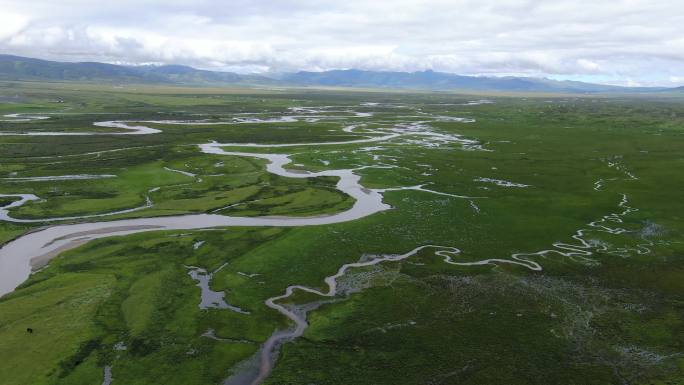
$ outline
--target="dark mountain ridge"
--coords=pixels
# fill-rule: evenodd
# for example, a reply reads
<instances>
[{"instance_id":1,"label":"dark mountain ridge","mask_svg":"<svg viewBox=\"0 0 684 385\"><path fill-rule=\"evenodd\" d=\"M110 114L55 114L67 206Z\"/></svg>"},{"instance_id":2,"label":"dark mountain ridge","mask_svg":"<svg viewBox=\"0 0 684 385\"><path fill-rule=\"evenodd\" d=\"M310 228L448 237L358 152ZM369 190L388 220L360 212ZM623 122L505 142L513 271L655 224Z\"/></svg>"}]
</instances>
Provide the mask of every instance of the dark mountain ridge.
<instances>
[{"instance_id":1,"label":"dark mountain ridge","mask_svg":"<svg viewBox=\"0 0 684 385\"><path fill-rule=\"evenodd\" d=\"M218 86L233 85L320 87L400 88L404 89L518 92L593 93L634 93L672 91L684 91L684 87L674 89L638 87L623 87L571 81L559 81L543 78L521 77L498 77L468 76L431 71L407 72L369 71L353 69L316 72L303 71L276 75L250 75L204 70L182 65L163 65L127 66L95 62L59 62L9 55L0 55L0 80L73 81L107 82L112 83L132 83Z\"/></svg>"}]
</instances>

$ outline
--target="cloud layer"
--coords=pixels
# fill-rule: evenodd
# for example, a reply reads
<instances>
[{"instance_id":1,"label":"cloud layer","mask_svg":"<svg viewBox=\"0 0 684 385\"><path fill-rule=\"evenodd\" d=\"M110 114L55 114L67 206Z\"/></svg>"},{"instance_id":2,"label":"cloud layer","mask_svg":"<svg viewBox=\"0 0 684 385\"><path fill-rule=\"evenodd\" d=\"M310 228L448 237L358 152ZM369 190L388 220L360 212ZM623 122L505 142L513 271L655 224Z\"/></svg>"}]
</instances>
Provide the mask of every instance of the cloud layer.
<instances>
[{"instance_id":1,"label":"cloud layer","mask_svg":"<svg viewBox=\"0 0 684 385\"><path fill-rule=\"evenodd\" d=\"M684 2L676 0L563 0L549 1L517 0L362 0L332 1L296 0L264 1L152 0L97 2L82 0L44 1L0 0L0 52L67 61L91 60L130 64L157 63L187 64L202 68L243 72L318 70L345 68L408 71L431 69L438 71L471 74L546 76L623 84L666 85L684 84Z\"/></svg>"}]
</instances>

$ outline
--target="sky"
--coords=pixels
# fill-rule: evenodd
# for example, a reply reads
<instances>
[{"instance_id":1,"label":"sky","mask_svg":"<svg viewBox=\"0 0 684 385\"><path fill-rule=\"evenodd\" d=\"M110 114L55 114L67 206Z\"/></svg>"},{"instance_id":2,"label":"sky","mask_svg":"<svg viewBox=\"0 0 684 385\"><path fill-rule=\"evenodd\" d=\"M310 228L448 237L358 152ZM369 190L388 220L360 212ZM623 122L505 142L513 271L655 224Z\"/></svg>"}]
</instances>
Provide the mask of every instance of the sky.
<instances>
[{"instance_id":1,"label":"sky","mask_svg":"<svg viewBox=\"0 0 684 385\"><path fill-rule=\"evenodd\" d=\"M117 0L103 1L81 0L0 0L0 53L63 61L97 61L129 65L152 64L183 64L205 69L249 73L311 71L354 68L367 70L404 71L431 70L469 75L530 76L636 86L684 86L684 1L680 0L421 0L250 0L215 1L195 0Z\"/></svg>"}]
</instances>

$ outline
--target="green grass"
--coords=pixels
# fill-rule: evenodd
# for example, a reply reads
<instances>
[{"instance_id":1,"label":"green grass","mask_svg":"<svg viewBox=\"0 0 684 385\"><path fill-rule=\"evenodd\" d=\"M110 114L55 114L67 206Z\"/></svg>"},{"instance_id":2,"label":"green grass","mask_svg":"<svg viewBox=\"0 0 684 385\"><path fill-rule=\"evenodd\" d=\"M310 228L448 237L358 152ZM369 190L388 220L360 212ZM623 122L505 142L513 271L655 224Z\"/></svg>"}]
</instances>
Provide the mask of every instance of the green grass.
<instances>
[{"instance_id":1,"label":"green grass","mask_svg":"<svg viewBox=\"0 0 684 385\"><path fill-rule=\"evenodd\" d=\"M43 384L58 383L90 354L88 346L91 341L96 342L96 327L93 320L97 307L111 294L113 277L93 274L71 274L59 275L48 282L42 282L3 301L0 307L0 339L4 358L0 375L6 384ZM35 331L29 334L26 328L31 328Z\"/></svg>"},{"instance_id":2,"label":"green grass","mask_svg":"<svg viewBox=\"0 0 684 385\"><path fill-rule=\"evenodd\" d=\"M370 129L420 119L415 112L475 118L477 123L431 122L434 131L480 140L489 151L465 151L461 145L424 146L417 137L405 137L384 143L256 149L261 152L292 153L292 169L325 170L382 164L396 167L357 170L367 188L421 185L438 192L481 197L471 201L417 191L387 192L384 199L393 209L355 221L326 226L147 233L95 241L63 254L0 302L0 357L0 376L5 384L88 384L101 382L103 366L112 364L115 384L219 384L244 360L252 356L274 330L289 327L285 318L262 303L294 283L323 289L325 279L342 265L372 254L404 253L426 243L460 248L460 262L509 257L514 253L553 249L554 242L576 243L572 236L590 222L617 211L623 193L635 211L608 225L628 230L620 235L588 230L586 238L606 248L592 251L593 264L555 254L534 258L545 270L536 273L515 265L452 266L427 250L407 260L353 271L343 279L357 291L322 304L315 295L298 293L288 302L293 305L310 304L309 327L302 338L284 345L268 384L677 384L684 381L684 220L684 178L680 175L684 149L684 105L679 99L657 98L629 99L598 97L495 97L495 105L457 106L473 98L461 95L306 91L257 91L153 87L117 89L87 85L47 84L17 83L0 91L21 94L22 103L1 106L6 113L53 111L68 107L70 114L33 124L0 123L0 130L91 130L92 120L198 119L225 119L236 113L259 112L275 118L294 106L336 106L375 113L374 117L273 124L196 126L160 125L161 134L138 136L56 137L0 137L0 177L112 173L118 177L91 181L21 182L0 181L0 193L33 193L45 199L11 211L14 216L32 218L93 214L140 206L148 194L155 206L114 218L208 212L244 216L307 216L344 211L354 203L335 189L336 178L281 178L266 172L264 160L201 154L195 145L209 141L271 143L318 142L356 138L341 129L349 124L366 123ZM214 272L211 289L226 292L226 301L251 313L241 314L224 309L199 310L199 290L186 272L191 264ZM0 243L39 226L1 223ZM493 178L531 185L527 188L501 187L475 179ZM359 107L369 101L407 105L407 110L389 106ZM216 341L202 336L210 328L218 337L242 342ZM197 174L191 178L163 167ZM57 107L50 103L56 96L65 101ZM127 350L113 349L120 342Z\"/></svg>"}]
</instances>

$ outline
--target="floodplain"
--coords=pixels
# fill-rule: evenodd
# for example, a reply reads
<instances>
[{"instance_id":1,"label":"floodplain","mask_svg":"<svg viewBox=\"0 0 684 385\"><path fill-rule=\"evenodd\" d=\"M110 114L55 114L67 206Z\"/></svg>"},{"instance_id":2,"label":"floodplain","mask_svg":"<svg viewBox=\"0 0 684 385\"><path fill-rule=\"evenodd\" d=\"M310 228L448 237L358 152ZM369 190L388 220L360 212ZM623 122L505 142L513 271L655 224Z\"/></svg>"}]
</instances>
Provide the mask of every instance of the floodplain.
<instances>
[{"instance_id":1,"label":"floodplain","mask_svg":"<svg viewBox=\"0 0 684 385\"><path fill-rule=\"evenodd\" d=\"M133 86L113 87L62 83L0 82L0 267L0 378L3 384L200 384L677 384L684 381L684 103L681 98L586 95L464 95L447 93L290 89L210 89ZM30 251L10 254L13 246Z\"/></svg>"}]
</instances>

